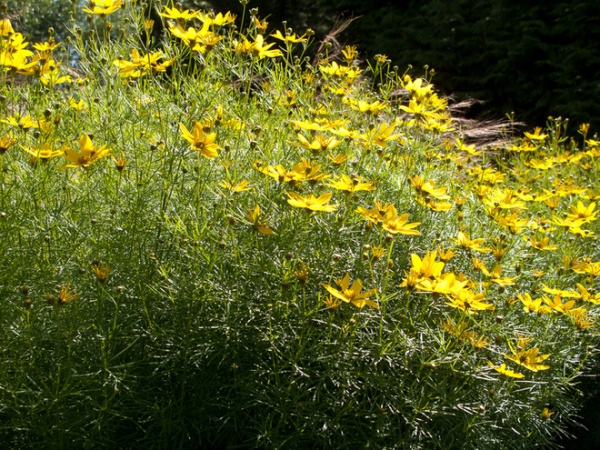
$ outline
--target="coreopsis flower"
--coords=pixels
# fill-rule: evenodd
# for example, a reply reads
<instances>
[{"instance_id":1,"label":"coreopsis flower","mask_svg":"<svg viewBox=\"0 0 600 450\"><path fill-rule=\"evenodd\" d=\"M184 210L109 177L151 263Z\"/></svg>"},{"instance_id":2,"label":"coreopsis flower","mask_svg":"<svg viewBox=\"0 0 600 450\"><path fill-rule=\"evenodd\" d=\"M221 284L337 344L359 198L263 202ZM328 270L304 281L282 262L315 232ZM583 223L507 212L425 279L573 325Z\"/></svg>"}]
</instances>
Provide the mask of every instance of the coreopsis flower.
<instances>
[{"instance_id":1,"label":"coreopsis flower","mask_svg":"<svg viewBox=\"0 0 600 450\"><path fill-rule=\"evenodd\" d=\"M320 171L321 165L314 164L304 158L293 167L289 173L289 176L295 181L306 181L316 183L314 182L322 181L330 176Z\"/></svg>"},{"instance_id":2,"label":"coreopsis flower","mask_svg":"<svg viewBox=\"0 0 600 450\"><path fill-rule=\"evenodd\" d=\"M78 103L73 97L69 97L69 108L75 111L82 111L87 110L87 106L86 102L82 99L80 99Z\"/></svg>"},{"instance_id":3,"label":"coreopsis flower","mask_svg":"<svg viewBox=\"0 0 600 450\"><path fill-rule=\"evenodd\" d=\"M268 58L272 58L277 57L282 55L281 51L278 49L271 50L270 48L276 44L272 43L267 45L264 44L264 39L262 35L258 34L253 42L248 41L244 36L243 41L236 44L234 51L239 53L250 54L259 58L259 59Z\"/></svg>"},{"instance_id":4,"label":"coreopsis flower","mask_svg":"<svg viewBox=\"0 0 600 450\"><path fill-rule=\"evenodd\" d=\"M317 152L330 150L338 146L342 142L331 136L327 137L320 134L314 137L313 141L309 141L300 133L298 133L298 140L301 142L298 144L294 144L307 149Z\"/></svg>"},{"instance_id":5,"label":"coreopsis flower","mask_svg":"<svg viewBox=\"0 0 600 450\"><path fill-rule=\"evenodd\" d=\"M371 182L362 181L361 177L354 177L352 178L347 175L343 174L336 179L332 180L324 185L331 187L335 189L349 192L366 191L372 191L377 189Z\"/></svg>"},{"instance_id":6,"label":"coreopsis flower","mask_svg":"<svg viewBox=\"0 0 600 450\"><path fill-rule=\"evenodd\" d=\"M76 294L75 291L71 290L70 287L70 283L69 283L65 286L65 285L61 286L61 287L58 298L58 305L61 306L65 304L78 298L80 294Z\"/></svg>"},{"instance_id":7,"label":"coreopsis flower","mask_svg":"<svg viewBox=\"0 0 600 450\"><path fill-rule=\"evenodd\" d=\"M578 330L585 330L592 327L595 322L593 321L588 313L588 311L583 308L577 308L570 313L570 315L573 319L575 325Z\"/></svg>"},{"instance_id":8,"label":"coreopsis flower","mask_svg":"<svg viewBox=\"0 0 600 450\"><path fill-rule=\"evenodd\" d=\"M548 136L547 134L543 134L542 132L542 128L540 127L535 127L533 133L527 132L523 133L529 140L534 141L544 141Z\"/></svg>"},{"instance_id":9,"label":"coreopsis flower","mask_svg":"<svg viewBox=\"0 0 600 450\"><path fill-rule=\"evenodd\" d=\"M343 77L349 80L353 80L357 78L360 74L361 70L359 68L348 66L338 65L338 62L333 61L329 64L322 64L318 67L321 73L326 76L330 76Z\"/></svg>"},{"instance_id":10,"label":"coreopsis flower","mask_svg":"<svg viewBox=\"0 0 600 450\"><path fill-rule=\"evenodd\" d=\"M540 314L548 314L552 312L551 308L545 305L542 305L543 299L541 298L533 300L529 293L522 294L518 293L517 296L519 300L523 303L524 307L523 309L527 312L532 312Z\"/></svg>"},{"instance_id":11,"label":"coreopsis flower","mask_svg":"<svg viewBox=\"0 0 600 450\"><path fill-rule=\"evenodd\" d=\"M27 152L35 158L35 159L48 160L55 157L63 155L65 151L63 147L53 148L49 142L45 142L41 147L26 147L21 145L21 148Z\"/></svg>"},{"instance_id":12,"label":"coreopsis flower","mask_svg":"<svg viewBox=\"0 0 600 450\"><path fill-rule=\"evenodd\" d=\"M551 308L551 310L559 314L570 314L574 309L575 304L575 300L570 300L563 302L560 295L554 295L552 299L545 295L541 297L545 303Z\"/></svg>"},{"instance_id":13,"label":"coreopsis flower","mask_svg":"<svg viewBox=\"0 0 600 450\"><path fill-rule=\"evenodd\" d=\"M365 113L373 115L377 115L386 109L387 105L377 100L377 101L370 103L363 100L359 100L355 103L350 103L351 108L362 113Z\"/></svg>"},{"instance_id":14,"label":"coreopsis flower","mask_svg":"<svg viewBox=\"0 0 600 450\"><path fill-rule=\"evenodd\" d=\"M484 204L490 208L496 208L512 210L513 209L527 209L524 202L515 195L515 191L508 189L494 189L488 193L486 197L483 201Z\"/></svg>"},{"instance_id":15,"label":"coreopsis flower","mask_svg":"<svg viewBox=\"0 0 600 450\"><path fill-rule=\"evenodd\" d=\"M497 372L506 377L520 379L525 377L526 376L522 374L509 369L507 367L505 363L501 364L501 366L497 367L493 363L488 361L488 364Z\"/></svg>"},{"instance_id":16,"label":"coreopsis flower","mask_svg":"<svg viewBox=\"0 0 600 450\"><path fill-rule=\"evenodd\" d=\"M502 267L498 264L497 264L490 273L490 278L492 282L501 286L511 286L515 284L517 277L510 278L501 276L502 271Z\"/></svg>"},{"instance_id":17,"label":"coreopsis flower","mask_svg":"<svg viewBox=\"0 0 600 450\"><path fill-rule=\"evenodd\" d=\"M550 354L540 355L538 348L534 348L526 349L526 343L530 340L527 338L519 338L515 349L509 340L508 344L512 354L504 354L505 357L523 367L535 372L549 369L551 366L542 364L542 363L549 358Z\"/></svg>"},{"instance_id":18,"label":"coreopsis flower","mask_svg":"<svg viewBox=\"0 0 600 450\"><path fill-rule=\"evenodd\" d=\"M0 156L7 152L9 148L13 146L17 141L14 135L10 132L5 134L0 138Z\"/></svg>"},{"instance_id":19,"label":"coreopsis flower","mask_svg":"<svg viewBox=\"0 0 600 450\"><path fill-rule=\"evenodd\" d=\"M408 223L408 213L403 213L405 214L399 215L389 214L384 217L382 224L382 228L387 231L393 234L416 235L420 235L419 231L414 228L418 227L421 223L420 222Z\"/></svg>"},{"instance_id":20,"label":"coreopsis flower","mask_svg":"<svg viewBox=\"0 0 600 450\"><path fill-rule=\"evenodd\" d=\"M249 185L247 180L243 180L239 182L233 182L226 180L221 180L220 186L232 193L237 193L250 190L253 188Z\"/></svg>"},{"instance_id":21,"label":"coreopsis flower","mask_svg":"<svg viewBox=\"0 0 600 450\"><path fill-rule=\"evenodd\" d=\"M105 263L101 263L97 264L92 264L92 269L94 272L98 281L103 284L107 281L109 275L110 269L109 265Z\"/></svg>"},{"instance_id":22,"label":"coreopsis flower","mask_svg":"<svg viewBox=\"0 0 600 450\"><path fill-rule=\"evenodd\" d=\"M538 250L543 251L550 251L558 249L558 245L549 243L549 238L547 237L538 240L536 236L534 236L536 235L532 236L530 240L525 239L525 241L530 243L530 245Z\"/></svg>"},{"instance_id":23,"label":"coreopsis flower","mask_svg":"<svg viewBox=\"0 0 600 450\"><path fill-rule=\"evenodd\" d=\"M118 10L122 5L121 0L89 0L89 6L81 9L86 13L93 15L102 15L106 16L111 14Z\"/></svg>"},{"instance_id":24,"label":"coreopsis flower","mask_svg":"<svg viewBox=\"0 0 600 450\"><path fill-rule=\"evenodd\" d=\"M184 22L193 19L197 17L199 13L187 10L180 10L175 7L171 8L165 6L165 12L160 13L160 16L178 21L182 21Z\"/></svg>"},{"instance_id":25,"label":"coreopsis flower","mask_svg":"<svg viewBox=\"0 0 600 450\"><path fill-rule=\"evenodd\" d=\"M457 255L458 254L452 250L454 249L446 249L439 247L438 246L437 251L440 261L444 262L444 263L449 261L451 259Z\"/></svg>"},{"instance_id":26,"label":"coreopsis flower","mask_svg":"<svg viewBox=\"0 0 600 450\"><path fill-rule=\"evenodd\" d=\"M7 37L11 35L15 32L9 19L4 19L0 20L0 36L5 37Z\"/></svg>"},{"instance_id":27,"label":"coreopsis flower","mask_svg":"<svg viewBox=\"0 0 600 450\"><path fill-rule=\"evenodd\" d=\"M39 127L39 121L35 119L28 115L22 116L14 115L16 116L10 116L4 119L0 119L0 122L7 124L11 126L19 128L25 131L30 129Z\"/></svg>"},{"instance_id":28,"label":"coreopsis flower","mask_svg":"<svg viewBox=\"0 0 600 450\"><path fill-rule=\"evenodd\" d=\"M393 204L383 204L376 200L375 201L375 208L368 209L361 206L357 207L356 212L361 215L365 219L376 224L383 222L385 220L390 220L396 218L398 215L396 208Z\"/></svg>"},{"instance_id":29,"label":"coreopsis flower","mask_svg":"<svg viewBox=\"0 0 600 450\"><path fill-rule=\"evenodd\" d=\"M182 137L190 143L192 149L200 153L205 157L210 159L216 157L221 147L215 143L216 138L216 134L215 132L207 134L205 133L201 122L196 122L191 133L182 123L179 124L182 133Z\"/></svg>"},{"instance_id":30,"label":"coreopsis flower","mask_svg":"<svg viewBox=\"0 0 600 450\"><path fill-rule=\"evenodd\" d=\"M433 279L439 277L446 263L440 261L436 261L437 255L437 251L427 251L422 260L417 254L411 254L411 265L410 272L415 274L422 279L429 278Z\"/></svg>"},{"instance_id":31,"label":"coreopsis flower","mask_svg":"<svg viewBox=\"0 0 600 450\"><path fill-rule=\"evenodd\" d=\"M452 298L451 303L455 302L454 297L464 291L469 280L461 280L452 272L447 272L435 278L431 279L430 278L422 279L416 286L418 290L449 296ZM471 307L467 303L467 300L471 299L464 294L465 299L458 299L456 302L461 304L460 308L466 311Z\"/></svg>"},{"instance_id":32,"label":"coreopsis flower","mask_svg":"<svg viewBox=\"0 0 600 450\"><path fill-rule=\"evenodd\" d=\"M285 37L279 30L276 30L276 32L270 36L283 41L287 43L300 43L300 42L304 43L308 41L306 34L303 35L299 37L294 33L290 34L285 33Z\"/></svg>"},{"instance_id":33,"label":"coreopsis flower","mask_svg":"<svg viewBox=\"0 0 600 450\"><path fill-rule=\"evenodd\" d=\"M354 46L346 45L342 51L341 51L344 58L348 64L350 64L357 59L358 55L358 52L356 46Z\"/></svg>"},{"instance_id":34,"label":"coreopsis flower","mask_svg":"<svg viewBox=\"0 0 600 450\"><path fill-rule=\"evenodd\" d=\"M183 41L188 46L193 50L198 52L204 54L215 46L221 41L222 37L210 31L208 23L205 23L203 27L199 30L189 26L187 30L185 30L179 25L176 26L170 23L169 25L169 29L172 34Z\"/></svg>"},{"instance_id":35,"label":"coreopsis flower","mask_svg":"<svg viewBox=\"0 0 600 450\"><path fill-rule=\"evenodd\" d=\"M399 140L402 136L398 134L393 134L396 124L392 122L391 126L386 123L382 123L377 127L372 129L364 133L358 135L359 142L367 149L372 149L374 145L385 149L389 142Z\"/></svg>"},{"instance_id":36,"label":"coreopsis flower","mask_svg":"<svg viewBox=\"0 0 600 450\"><path fill-rule=\"evenodd\" d=\"M221 27L227 25L234 23L237 16L228 11L224 14L220 12L215 15L213 14L207 14L199 11L197 18L201 21L206 25Z\"/></svg>"},{"instance_id":37,"label":"coreopsis flower","mask_svg":"<svg viewBox=\"0 0 600 450\"><path fill-rule=\"evenodd\" d=\"M435 181L433 180L425 181L422 176L417 175L415 176L409 177L409 181L411 182L419 194L426 197L433 198L439 200L449 200L450 196L445 192L449 189L447 187L435 188Z\"/></svg>"},{"instance_id":38,"label":"coreopsis flower","mask_svg":"<svg viewBox=\"0 0 600 450\"><path fill-rule=\"evenodd\" d=\"M600 292L595 294L592 294L586 287L579 283L576 284L576 285L579 292L579 298L580 298L585 301L589 302L593 304L600 304Z\"/></svg>"},{"instance_id":39,"label":"coreopsis flower","mask_svg":"<svg viewBox=\"0 0 600 450\"><path fill-rule=\"evenodd\" d=\"M343 278L336 280L336 284L339 286L340 290L334 288L326 284L322 283L321 284L331 295L345 303L350 303L361 309L365 306L369 306L377 309L380 306L374 301L368 299L377 293L377 289L375 288L362 292L362 281L359 279L355 280L350 287L350 278L347 272Z\"/></svg>"},{"instance_id":40,"label":"coreopsis flower","mask_svg":"<svg viewBox=\"0 0 600 450\"><path fill-rule=\"evenodd\" d=\"M586 206L581 201L577 201L577 205L571 205L570 207L571 213L567 214L566 218L572 221L580 220L584 222L589 222L597 220L596 213L597 215L597 211L594 211L596 205L595 201Z\"/></svg>"},{"instance_id":41,"label":"coreopsis flower","mask_svg":"<svg viewBox=\"0 0 600 450\"><path fill-rule=\"evenodd\" d=\"M82 135L79 141L80 149L80 153L70 148L66 148L63 155L69 164L60 167L64 168L70 168L87 167L97 160L109 155L111 150L104 145L98 148L93 143L91 138L87 135Z\"/></svg>"},{"instance_id":42,"label":"coreopsis flower","mask_svg":"<svg viewBox=\"0 0 600 450\"><path fill-rule=\"evenodd\" d=\"M262 214L259 205L255 206L254 210L249 210L248 214L245 217L254 227L259 233L266 235L270 235L275 234L273 230L269 227L271 226L268 222L268 216Z\"/></svg>"},{"instance_id":43,"label":"coreopsis flower","mask_svg":"<svg viewBox=\"0 0 600 450\"><path fill-rule=\"evenodd\" d=\"M165 72L167 68L172 64L175 58L159 62L164 56L162 52L160 51L140 55L137 49L133 48L131 52L131 61L120 59L114 61L113 63L119 70L119 76L126 78L136 78L148 74Z\"/></svg>"},{"instance_id":44,"label":"coreopsis flower","mask_svg":"<svg viewBox=\"0 0 600 450\"><path fill-rule=\"evenodd\" d=\"M484 243L485 239L481 238L471 239L469 235L461 231L459 231L457 238L453 240L461 247L465 249L470 249L479 252L484 253L492 251L488 248L480 246Z\"/></svg>"},{"instance_id":45,"label":"coreopsis flower","mask_svg":"<svg viewBox=\"0 0 600 450\"><path fill-rule=\"evenodd\" d=\"M299 208L303 208L312 211L332 212L337 210L337 206L328 204L332 196L332 193L326 193L316 197L312 194L304 196L294 192L287 192L288 198L288 203L292 206Z\"/></svg>"}]
</instances>

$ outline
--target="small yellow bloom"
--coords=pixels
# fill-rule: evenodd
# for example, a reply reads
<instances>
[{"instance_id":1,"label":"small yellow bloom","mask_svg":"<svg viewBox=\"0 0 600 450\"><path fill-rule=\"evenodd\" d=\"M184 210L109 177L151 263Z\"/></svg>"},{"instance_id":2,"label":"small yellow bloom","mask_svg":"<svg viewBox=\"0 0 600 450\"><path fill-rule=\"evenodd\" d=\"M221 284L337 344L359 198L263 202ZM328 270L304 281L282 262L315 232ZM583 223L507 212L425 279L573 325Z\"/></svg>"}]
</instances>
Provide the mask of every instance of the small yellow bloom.
<instances>
[{"instance_id":1,"label":"small yellow bloom","mask_svg":"<svg viewBox=\"0 0 600 450\"><path fill-rule=\"evenodd\" d=\"M530 339L522 337L518 339L516 349L509 341L508 344L512 354L503 354L506 358L534 372L550 369L550 366L542 364L545 360L549 358L550 354L540 355L538 348L534 348L526 349L526 344Z\"/></svg>"},{"instance_id":2,"label":"small yellow bloom","mask_svg":"<svg viewBox=\"0 0 600 450\"><path fill-rule=\"evenodd\" d=\"M259 205L255 206L254 210L249 210L248 214L245 217L254 227L259 233L266 235L271 235L275 234L273 230L269 227L271 226L267 221L269 216L265 215L262 215Z\"/></svg>"},{"instance_id":3,"label":"small yellow bloom","mask_svg":"<svg viewBox=\"0 0 600 450\"><path fill-rule=\"evenodd\" d=\"M119 9L122 5L121 0L89 0L89 4L92 9L87 7L83 8L83 12L94 15L104 15L106 16L113 13Z\"/></svg>"},{"instance_id":4,"label":"small yellow bloom","mask_svg":"<svg viewBox=\"0 0 600 450\"><path fill-rule=\"evenodd\" d=\"M76 294L74 290L73 292L70 288L70 283L69 283L65 286L66 285L61 286L61 288L59 294L58 302L59 306L61 306L65 304L78 298L80 294Z\"/></svg>"},{"instance_id":5,"label":"small yellow bloom","mask_svg":"<svg viewBox=\"0 0 600 450\"><path fill-rule=\"evenodd\" d=\"M80 153L70 148L65 148L64 158L70 163L60 167L64 168L68 168L87 167L97 160L110 154L111 148L106 148L106 144L99 148L95 147L91 139L88 135L83 135L80 139L79 143L80 147Z\"/></svg>"},{"instance_id":6,"label":"small yellow bloom","mask_svg":"<svg viewBox=\"0 0 600 450\"><path fill-rule=\"evenodd\" d=\"M341 279L336 280L336 284L342 289L338 290L326 284L322 283L321 284L332 296L346 303L350 303L362 309L365 306L370 306L377 309L380 308L378 304L368 298L376 294L377 290L374 288L364 292L362 292L362 281L359 279L355 280L350 287L350 278L348 273Z\"/></svg>"},{"instance_id":7,"label":"small yellow bloom","mask_svg":"<svg viewBox=\"0 0 600 450\"><path fill-rule=\"evenodd\" d=\"M107 281L109 274L110 269L107 263L101 263L99 264L94 264L93 263L92 268L96 276L98 281L103 284Z\"/></svg>"},{"instance_id":8,"label":"small yellow bloom","mask_svg":"<svg viewBox=\"0 0 600 450\"><path fill-rule=\"evenodd\" d=\"M337 206L327 204L332 197L332 193L326 193L316 197L312 194L305 196L301 196L300 194L293 192L287 192L288 198L288 203L292 206L306 209L310 211L315 211L332 212L337 210Z\"/></svg>"},{"instance_id":9,"label":"small yellow bloom","mask_svg":"<svg viewBox=\"0 0 600 450\"><path fill-rule=\"evenodd\" d=\"M496 371L502 375L509 378L515 378L520 379L525 377L526 376L522 374L514 371L507 368L505 363L498 367L496 367L493 363L488 361L488 364Z\"/></svg>"},{"instance_id":10,"label":"small yellow bloom","mask_svg":"<svg viewBox=\"0 0 600 450\"><path fill-rule=\"evenodd\" d=\"M216 133L212 133L206 134L204 131L202 122L196 122L191 133L182 123L179 124L182 133L182 137L190 143L192 149L201 153L205 157L210 159L216 157L221 147L215 143L216 137Z\"/></svg>"}]
</instances>

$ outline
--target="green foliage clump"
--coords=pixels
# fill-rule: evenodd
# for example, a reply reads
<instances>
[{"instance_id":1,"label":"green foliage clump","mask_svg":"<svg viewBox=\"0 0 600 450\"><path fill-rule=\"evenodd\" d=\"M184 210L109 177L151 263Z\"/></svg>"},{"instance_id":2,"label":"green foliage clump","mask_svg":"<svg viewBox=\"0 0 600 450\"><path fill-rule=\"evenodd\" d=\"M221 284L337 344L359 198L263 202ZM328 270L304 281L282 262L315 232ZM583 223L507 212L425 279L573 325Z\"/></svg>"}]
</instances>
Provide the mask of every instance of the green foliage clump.
<instances>
[{"instance_id":1,"label":"green foliage clump","mask_svg":"<svg viewBox=\"0 0 600 450\"><path fill-rule=\"evenodd\" d=\"M8 20L1 23L0 212L0 294L0 443L7 447L306 448L530 448L551 444L575 419L582 395L576 383L595 363L600 296L595 285L600 272L595 206L600 143L582 123L580 141L566 139L562 120L491 147L466 143L431 81L396 71L385 57L361 67L354 46L334 55L326 44L313 64L306 56L313 36L283 29L267 35L265 19L246 11L238 29L231 14L160 7L166 26L163 42L151 41L153 25L134 2L107 0L86 6L91 32L75 28L67 46L78 55L75 68L59 62L54 39L30 46Z\"/></svg>"}]
</instances>

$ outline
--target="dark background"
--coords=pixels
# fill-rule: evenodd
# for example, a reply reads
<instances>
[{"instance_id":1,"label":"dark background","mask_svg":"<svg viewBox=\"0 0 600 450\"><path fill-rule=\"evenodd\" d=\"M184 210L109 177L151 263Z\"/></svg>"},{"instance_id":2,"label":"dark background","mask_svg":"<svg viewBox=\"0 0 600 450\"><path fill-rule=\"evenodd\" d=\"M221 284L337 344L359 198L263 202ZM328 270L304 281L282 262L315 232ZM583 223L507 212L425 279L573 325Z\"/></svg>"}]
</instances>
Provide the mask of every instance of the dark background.
<instances>
[{"instance_id":1,"label":"dark background","mask_svg":"<svg viewBox=\"0 0 600 450\"><path fill-rule=\"evenodd\" d=\"M435 69L434 83L441 92L458 100L468 97L486 101L471 111L472 116L487 119L500 119L514 111L516 120L525 122L529 128L545 124L548 116L569 118L572 133L582 122L592 123L591 133L600 132L600 0L547 1L471 0L382 0L250 0L246 9L258 8L259 17L268 18L270 29L280 28L283 20L300 35L309 27L314 29L320 39L333 28L340 18L357 18L338 38L342 44L357 45L363 59L371 59L377 54L386 54L402 73L411 64L415 75L422 75L424 64ZM72 0L41 0L37 1L7 0L8 12L18 27L33 41L44 39L48 26L53 26L59 38L66 36L72 13L77 21L86 22L78 4L74 9ZM197 9L214 7L217 11L233 11L241 18L242 6L239 0L184 0L184 7Z\"/></svg>"}]
</instances>

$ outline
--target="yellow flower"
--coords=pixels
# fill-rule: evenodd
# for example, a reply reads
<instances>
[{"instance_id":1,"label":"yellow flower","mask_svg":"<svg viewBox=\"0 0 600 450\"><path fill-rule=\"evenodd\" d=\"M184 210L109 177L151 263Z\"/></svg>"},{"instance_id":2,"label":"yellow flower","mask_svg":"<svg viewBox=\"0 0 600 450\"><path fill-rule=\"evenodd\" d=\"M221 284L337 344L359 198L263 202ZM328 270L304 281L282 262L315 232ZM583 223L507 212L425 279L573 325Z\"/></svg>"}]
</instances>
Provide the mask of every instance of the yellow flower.
<instances>
[{"instance_id":1,"label":"yellow flower","mask_svg":"<svg viewBox=\"0 0 600 450\"><path fill-rule=\"evenodd\" d=\"M205 157L210 159L216 157L221 147L214 143L216 137L216 133L205 134L202 123L200 122L196 122L191 133L182 123L179 124L182 133L182 137L190 143L192 149L201 153Z\"/></svg>"},{"instance_id":2,"label":"yellow flower","mask_svg":"<svg viewBox=\"0 0 600 450\"><path fill-rule=\"evenodd\" d=\"M64 149L61 147L57 149L53 149L50 143L46 143L41 146L43 147L36 148L32 148L21 146L21 148L32 155L36 158L44 160L50 159L64 154Z\"/></svg>"},{"instance_id":3,"label":"yellow flower","mask_svg":"<svg viewBox=\"0 0 600 450\"><path fill-rule=\"evenodd\" d=\"M453 240L455 240L462 248L466 249L470 249L475 251L484 253L492 250L481 246L485 240L483 238L471 239L469 235L461 231L460 231L457 238Z\"/></svg>"},{"instance_id":4,"label":"yellow flower","mask_svg":"<svg viewBox=\"0 0 600 450\"><path fill-rule=\"evenodd\" d=\"M333 180L326 184L326 186L332 187L335 189L341 190L349 192L366 191L372 191L377 189L372 183L368 182L363 182L360 177L354 177L352 178L347 175L343 174L338 177L338 180Z\"/></svg>"},{"instance_id":5,"label":"yellow flower","mask_svg":"<svg viewBox=\"0 0 600 450\"><path fill-rule=\"evenodd\" d=\"M291 34L282 35L282 33L278 30L273 34L270 36L285 42L295 43L306 42L307 42L306 34L299 37L297 37L295 33Z\"/></svg>"},{"instance_id":6,"label":"yellow flower","mask_svg":"<svg viewBox=\"0 0 600 450\"><path fill-rule=\"evenodd\" d=\"M362 281L359 279L355 280L350 287L350 278L348 273L341 279L336 280L336 284L342 289L338 290L326 284L322 283L321 284L332 296L346 303L350 303L362 309L365 306L370 306L374 308L379 308L378 304L368 298L376 294L377 290L374 288L364 292L362 292Z\"/></svg>"},{"instance_id":7,"label":"yellow flower","mask_svg":"<svg viewBox=\"0 0 600 450\"><path fill-rule=\"evenodd\" d=\"M471 289L465 288L467 281L455 281L452 289L447 289L447 292L440 292L447 295L449 300L447 304L452 307L456 308L469 314L475 314L479 311L492 310L496 308L491 304L483 302L486 294L482 293L475 294Z\"/></svg>"},{"instance_id":8,"label":"yellow flower","mask_svg":"<svg viewBox=\"0 0 600 450\"><path fill-rule=\"evenodd\" d=\"M119 75L126 78L135 78L146 74L150 74L154 72L165 72L167 68L173 63L174 58L160 62L158 61L165 57L161 51L154 52L143 55L139 54L138 50L134 48L131 53L131 61L120 59L114 61L113 63L119 70Z\"/></svg>"},{"instance_id":9,"label":"yellow flower","mask_svg":"<svg viewBox=\"0 0 600 450\"><path fill-rule=\"evenodd\" d=\"M440 276L445 264L440 261L436 261L437 253L436 251L430 252L428 250L422 260L416 253L411 255L411 265L410 271L422 278L435 278Z\"/></svg>"},{"instance_id":10,"label":"yellow flower","mask_svg":"<svg viewBox=\"0 0 600 450\"><path fill-rule=\"evenodd\" d=\"M78 298L80 294L76 294L74 291L70 290L70 283L69 283L65 286L65 285L61 286L60 292L59 293L58 302L59 306L61 306L65 304Z\"/></svg>"},{"instance_id":11,"label":"yellow flower","mask_svg":"<svg viewBox=\"0 0 600 450\"><path fill-rule=\"evenodd\" d=\"M538 348L534 348L526 349L526 343L530 340L527 338L519 338L516 349L509 341L508 344L512 354L503 354L506 358L534 372L550 369L550 366L542 364L545 360L549 358L550 354L540 355Z\"/></svg>"},{"instance_id":12,"label":"yellow flower","mask_svg":"<svg viewBox=\"0 0 600 450\"><path fill-rule=\"evenodd\" d=\"M198 12L191 12L187 10L182 11L174 7L173 8L165 7L165 12L159 15L166 18L173 19L179 21L185 21L190 20L197 17Z\"/></svg>"},{"instance_id":13,"label":"yellow flower","mask_svg":"<svg viewBox=\"0 0 600 450\"><path fill-rule=\"evenodd\" d=\"M597 212L594 211L596 205L595 201L586 206L580 201L578 201L576 206L572 205L570 207L571 213L567 214L567 219L574 221L580 220L584 222L590 222L598 219L596 217Z\"/></svg>"},{"instance_id":14,"label":"yellow flower","mask_svg":"<svg viewBox=\"0 0 600 450\"><path fill-rule=\"evenodd\" d=\"M539 250L544 251L549 251L558 249L558 245L554 244L549 244L549 238L547 237L543 238L540 240L537 239L536 236L532 236L529 242L531 246Z\"/></svg>"},{"instance_id":15,"label":"yellow flower","mask_svg":"<svg viewBox=\"0 0 600 450\"><path fill-rule=\"evenodd\" d=\"M288 198L288 203L292 206L299 208L303 208L312 211L334 212L338 206L327 204L331 198L332 194L330 193L326 193L316 197L312 194L305 196L301 196L300 194L293 192L287 192Z\"/></svg>"},{"instance_id":16,"label":"yellow flower","mask_svg":"<svg viewBox=\"0 0 600 450\"><path fill-rule=\"evenodd\" d=\"M4 154L9 148L15 144L17 140L13 134L9 132L9 133L4 134L0 140L0 156Z\"/></svg>"},{"instance_id":17,"label":"yellow flower","mask_svg":"<svg viewBox=\"0 0 600 450\"><path fill-rule=\"evenodd\" d=\"M406 213L401 215L392 217L386 216L383 221L382 227L387 231L393 234L416 235L420 235L420 231L413 229L420 225L420 222L408 223L408 213Z\"/></svg>"},{"instance_id":18,"label":"yellow flower","mask_svg":"<svg viewBox=\"0 0 600 450\"><path fill-rule=\"evenodd\" d=\"M526 376L522 374L514 371L507 368L505 363L498 367L496 367L493 363L488 361L488 364L496 371L502 375L509 378L515 378L520 379L525 377Z\"/></svg>"},{"instance_id":19,"label":"yellow flower","mask_svg":"<svg viewBox=\"0 0 600 450\"><path fill-rule=\"evenodd\" d=\"M248 181L247 180L243 180L237 183L228 181L229 180L222 180L220 184L223 188L228 190L232 193L236 193L250 190L253 188L252 187L248 185Z\"/></svg>"},{"instance_id":20,"label":"yellow flower","mask_svg":"<svg viewBox=\"0 0 600 450\"><path fill-rule=\"evenodd\" d=\"M271 58L283 55L279 49L271 50L269 49L275 44L273 43L264 46L264 40L263 36L259 34L256 37L254 42L250 42L244 36L242 42L238 43L234 49L235 53L236 52L247 54L251 54L261 59L266 57Z\"/></svg>"},{"instance_id":21,"label":"yellow flower","mask_svg":"<svg viewBox=\"0 0 600 450\"><path fill-rule=\"evenodd\" d=\"M107 15L111 14L120 8L122 4L121 0L89 0L89 4L92 9L87 7L83 8L83 12L94 15Z\"/></svg>"},{"instance_id":22,"label":"yellow flower","mask_svg":"<svg viewBox=\"0 0 600 450\"><path fill-rule=\"evenodd\" d=\"M80 147L80 152L76 152L70 148L66 148L64 155L63 155L69 164L60 167L64 168L68 168L87 167L97 160L101 158L109 155L111 150L104 145L99 148L95 147L91 139L88 135L83 135L80 139L79 143Z\"/></svg>"},{"instance_id":23,"label":"yellow flower","mask_svg":"<svg viewBox=\"0 0 600 450\"><path fill-rule=\"evenodd\" d=\"M541 141L545 140L548 136L547 134L543 134L542 132L542 128L540 127L535 127L533 133L525 132L524 135L529 139L533 141Z\"/></svg>"},{"instance_id":24,"label":"yellow flower","mask_svg":"<svg viewBox=\"0 0 600 450\"><path fill-rule=\"evenodd\" d=\"M4 19L0 20L0 36L5 37L7 37L14 33L14 30L9 19Z\"/></svg>"},{"instance_id":25,"label":"yellow flower","mask_svg":"<svg viewBox=\"0 0 600 450\"><path fill-rule=\"evenodd\" d=\"M94 264L93 263L92 268L97 278L100 283L104 283L107 281L109 274L110 269L107 263L101 263L99 264Z\"/></svg>"},{"instance_id":26,"label":"yellow flower","mask_svg":"<svg viewBox=\"0 0 600 450\"><path fill-rule=\"evenodd\" d=\"M338 146L342 142L333 137L326 137L320 134L316 136L312 141L309 141L300 133L297 135L300 142L299 146L313 151L324 151L332 149Z\"/></svg>"},{"instance_id":27,"label":"yellow flower","mask_svg":"<svg viewBox=\"0 0 600 450\"><path fill-rule=\"evenodd\" d=\"M261 215L261 211L259 205L256 206L254 210L249 210L248 214L245 217L254 227L259 233L266 235L270 235L275 234L273 230L268 227L272 226L268 223L267 224L268 216L266 215Z\"/></svg>"},{"instance_id":28,"label":"yellow flower","mask_svg":"<svg viewBox=\"0 0 600 450\"><path fill-rule=\"evenodd\" d=\"M518 293L517 296L524 306L524 310L527 312L534 312L540 314L548 314L552 312L551 308L542 304L543 299L541 298L534 300L530 297L532 296L528 293L522 294Z\"/></svg>"}]
</instances>

